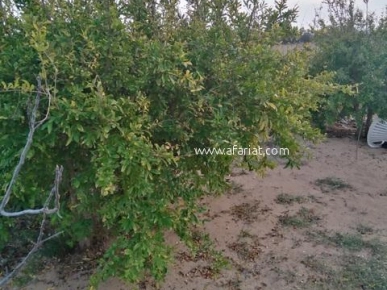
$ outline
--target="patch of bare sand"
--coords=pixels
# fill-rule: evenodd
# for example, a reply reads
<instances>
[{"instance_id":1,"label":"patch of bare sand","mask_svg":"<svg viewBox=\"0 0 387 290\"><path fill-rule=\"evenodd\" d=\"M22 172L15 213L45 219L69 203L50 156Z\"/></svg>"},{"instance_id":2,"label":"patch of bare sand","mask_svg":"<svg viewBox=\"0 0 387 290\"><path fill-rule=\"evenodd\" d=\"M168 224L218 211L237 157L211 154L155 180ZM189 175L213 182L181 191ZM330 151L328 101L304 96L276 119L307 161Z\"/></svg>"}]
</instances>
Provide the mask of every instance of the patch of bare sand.
<instances>
[{"instance_id":1,"label":"patch of bare sand","mask_svg":"<svg viewBox=\"0 0 387 290\"><path fill-rule=\"evenodd\" d=\"M307 233L350 232L358 225L366 225L372 228L375 235L385 240L387 235L385 226L387 202L387 151L383 149L374 150L361 143L358 153L358 159L355 161L356 142L349 139L330 139L312 149L313 157L304 163L300 170L278 168L268 172L264 179L252 173L244 174L237 170L229 178L236 186L234 191L219 197L208 197L202 201L208 208L206 215L208 219L203 229L213 240L216 248L230 260L230 267L222 271L217 277L209 278L205 270L208 263L204 260L192 260L179 257L172 266L161 289L191 290L234 289L250 290L263 289L301 289L308 283L321 280L321 274L316 274L313 270L316 260L328 257L331 261L340 260L340 250L321 243L316 243L314 238ZM87 281L88 275L77 272L63 279L54 268L37 277L25 290L51 289L62 290L87 289ZM122 283L116 279L111 279L99 287L103 290L135 289ZM170 243L175 245L180 254L186 250L174 234L167 234ZM300 197L293 201L276 199L279 194ZM328 188L322 188L316 180L331 181L327 183ZM338 180L349 186L339 189L335 188ZM151 283L141 285L140 289L155 289ZM305 216L299 213L310 213Z\"/></svg>"}]
</instances>

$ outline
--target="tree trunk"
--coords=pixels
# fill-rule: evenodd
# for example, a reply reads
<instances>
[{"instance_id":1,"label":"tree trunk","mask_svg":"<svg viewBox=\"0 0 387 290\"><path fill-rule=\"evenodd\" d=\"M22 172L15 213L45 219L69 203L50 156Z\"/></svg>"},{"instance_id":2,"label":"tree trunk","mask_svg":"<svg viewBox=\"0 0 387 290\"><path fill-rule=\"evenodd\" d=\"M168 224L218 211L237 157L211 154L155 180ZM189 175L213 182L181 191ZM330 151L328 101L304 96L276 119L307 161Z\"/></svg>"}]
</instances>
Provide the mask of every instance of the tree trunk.
<instances>
[{"instance_id":1,"label":"tree trunk","mask_svg":"<svg viewBox=\"0 0 387 290\"><path fill-rule=\"evenodd\" d=\"M373 116L374 114L372 109L368 108L367 113L367 117L365 127L364 133L366 138L370 127L373 119Z\"/></svg>"}]
</instances>

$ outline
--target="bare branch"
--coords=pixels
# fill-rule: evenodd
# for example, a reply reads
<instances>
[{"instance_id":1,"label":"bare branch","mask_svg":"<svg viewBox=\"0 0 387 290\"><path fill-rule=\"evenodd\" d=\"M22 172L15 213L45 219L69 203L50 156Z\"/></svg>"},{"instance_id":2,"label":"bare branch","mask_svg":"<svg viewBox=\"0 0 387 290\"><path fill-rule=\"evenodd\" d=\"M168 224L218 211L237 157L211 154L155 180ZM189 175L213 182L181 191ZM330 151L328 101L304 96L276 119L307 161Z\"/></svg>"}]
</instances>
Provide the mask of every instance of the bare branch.
<instances>
[{"instance_id":1,"label":"bare branch","mask_svg":"<svg viewBox=\"0 0 387 290\"><path fill-rule=\"evenodd\" d=\"M63 233L64 232L59 232L44 239L43 240L44 232L44 226L46 219L46 215L45 213L40 227L40 229L39 234L36 242L35 242L33 247L29 252L19 263L12 271L3 278L0 281L0 287L4 286L5 285L11 281L21 270L26 264L33 254L37 252L42 245L46 242L57 237Z\"/></svg>"},{"instance_id":2,"label":"bare branch","mask_svg":"<svg viewBox=\"0 0 387 290\"><path fill-rule=\"evenodd\" d=\"M48 118L49 110L48 108L45 117L40 121L36 123L37 114L39 107L41 96L43 91L40 76L37 79L38 84L38 88L37 93L35 100L34 105L31 112L29 122L29 132L26 143L23 149L18 163L14 170L11 180L8 186L4 196L0 205L0 215L7 217L15 217L28 214L32 214L33 215L45 213L46 214L51 214L56 212L60 209L56 206L59 205L59 184L62 178L63 167L56 166L56 173L55 182L53 187L50 193L50 196L55 195L55 206L51 209L46 206L40 209L29 209L17 212L7 212L5 209L9 201L12 191L12 189L18 177L22 167L23 166L28 152L32 144L34 134L37 128ZM48 94L49 98L49 105L51 102L51 94Z\"/></svg>"},{"instance_id":3,"label":"bare branch","mask_svg":"<svg viewBox=\"0 0 387 290\"><path fill-rule=\"evenodd\" d=\"M54 184L42 208L38 209L28 209L16 212L9 212L5 210L5 208L9 202L12 193L12 189L20 173L21 169L24 164L27 154L31 146L36 129L44 123L48 119L51 105L52 96L48 88L47 81L45 89L42 87L41 78L38 76L37 81L38 84L34 104L29 116L29 131L26 142L18 162L14 170L10 183L9 183L0 205L0 216L9 217L18 217L29 214L34 215L39 214L43 214L43 216L39 232L37 239L32 248L28 253L13 270L0 280L0 288L10 282L9 281L15 277L26 264L28 260L44 243L62 234L63 232L57 233L46 238L44 238L44 231L47 215L55 213L59 214L60 202L59 185L62 179L63 167L57 165L55 171L55 177ZM45 115L42 120L37 121L39 107L42 94L48 95L48 107ZM54 204L52 208L50 208L50 203L54 197Z\"/></svg>"},{"instance_id":4,"label":"bare branch","mask_svg":"<svg viewBox=\"0 0 387 290\"><path fill-rule=\"evenodd\" d=\"M16 212L8 212L1 208L0 213L1 216L8 217L16 217L29 214L31 215L44 214L52 214L58 212L60 203L59 185L61 181L62 178L63 168L62 166L58 166L56 167L55 176L55 181L50 193L49 197L55 196L55 203L54 207L50 209L48 204L39 209L28 209Z\"/></svg>"}]
</instances>

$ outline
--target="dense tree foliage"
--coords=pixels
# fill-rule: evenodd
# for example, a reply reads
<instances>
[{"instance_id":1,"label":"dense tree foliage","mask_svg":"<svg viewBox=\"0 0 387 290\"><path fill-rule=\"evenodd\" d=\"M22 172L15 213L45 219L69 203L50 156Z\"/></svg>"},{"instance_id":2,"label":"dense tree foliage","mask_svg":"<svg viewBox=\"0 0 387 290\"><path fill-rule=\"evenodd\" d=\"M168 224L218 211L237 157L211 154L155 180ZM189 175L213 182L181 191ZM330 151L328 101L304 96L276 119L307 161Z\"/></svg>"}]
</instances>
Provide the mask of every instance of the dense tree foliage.
<instances>
[{"instance_id":1,"label":"dense tree foliage","mask_svg":"<svg viewBox=\"0 0 387 290\"><path fill-rule=\"evenodd\" d=\"M327 97L318 119L321 123L334 121L339 117L355 116L360 128L363 118L367 115L367 129L369 126L373 115L377 113L380 117L387 118L387 39L386 20L382 15L378 21L375 14L366 15L362 10L356 8L354 0L330 0L325 2L329 12L329 20L325 20L317 15L316 40L319 51L313 60L312 73L328 70L336 72L335 81L341 84L354 86L355 95L347 94L340 92Z\"/></svg>"},{"instance_id":2,"label":"dense tree foliage","mask_svg":"<svg viewBox=\"0 0 387 290\"><path fill-rule=\"evenodd\" d=\"M0 75L4 91L0 95L0 173L0 185L5 189L28 132L28 108L37 75L42 78L45 90L50 90L55 97L50 104L50 118L38 131L13 195L12 208L36 207L46 199L41 193L48 189L56 163L64 166L60 215L51 218L52 230L65 230L64 241L71 246L86 238L92 241L107 240L107 247L94 283L114 275L135 282L148 270L158 280L166 273L170 250L164 240L165 230L173 230L190 245L191 226L197 222L198 198L206 194L221 193L226 187L225 177L238 156L217 155L195 156L194 147L262 146L270 139L280 146L289 148L288 166L297 165L303 153L302 139L316 141L322 136L310 125L311 112L317 109L321 94L331 94L339 89L332 84L332 75L322 72L312 77L308 76L310 52L306 50L282 55L272 48L287 32L295 11L271 8L255 0L245 1L248 9L242 9L238 0L213 0L189 1L183 14L179 1L112 1L55 0L51 1L2 1L0 32ZM0 248L6 248L11 240L13 222L3 217L0 221ZM245 160L257 171L276 165L265 156L250 156ZM43 105L41 114L47 112Z\"/></svg>"}]
</instances>

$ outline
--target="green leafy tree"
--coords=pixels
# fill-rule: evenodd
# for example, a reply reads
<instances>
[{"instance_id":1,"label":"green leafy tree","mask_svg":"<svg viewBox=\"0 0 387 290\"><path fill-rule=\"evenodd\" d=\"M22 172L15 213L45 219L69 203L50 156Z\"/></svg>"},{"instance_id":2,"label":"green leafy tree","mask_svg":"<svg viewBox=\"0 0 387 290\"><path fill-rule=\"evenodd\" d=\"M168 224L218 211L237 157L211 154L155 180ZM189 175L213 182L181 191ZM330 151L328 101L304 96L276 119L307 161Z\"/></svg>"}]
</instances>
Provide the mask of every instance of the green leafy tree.
<instances>
[{"instance_id":1,"label":"green leafy tree","mask_svg":"<svg viewBox=\"0 0 387 290\"><path fill-rule=\"evenodd\" d=\"M174 230L187 244L192 246L191 226L198 222L198 197L223 192L227 185L225 178L238 156L220 155L195 155L195 148L264 146L270 138L279 146L289 148L288 166L297 166L303 153L302 138L316 141L322 137L311 124L311 111L316 110L321 94L330 94L340 89L332 83L332 75L324 72L313 77L308 76L310 51L295 51L283 56L272 48L283 32L281 25L261 26L276 10L257 10L260 4L253 0L249 12L243 11L237 1L213 0L188 2L187 14L179 11L179 1L75 1L56 0L47 2L24 1L16 14L11 2L0 29L7 32L0 40L0 76L5 89L18 82L32 83L38 74L51 91L55 91L55 98L49 103L50 117L36 133L21 177L15 187L17 193L9 207L13 209L34 207L45 200L40 194L51 178L49 169L60 163L64 166L60 216L51 217L51 229L64 231L63 239L70 247L87 238L93 243L106 239L107 246L98 272L92 279L94 284L111 276L117 276L129 281L137 281L149 272L158 280L166 274L171 249L164 241L165 230ZM30 93L9 91L0 95L0 130L4 132L0 139L0 151L3 157L0 164L0 185L5 188L24 142L28 126L26 116ZM259 171L276 165L265 156L250 156L246 159L252 169ZM1 248L11 242L9 221L1 219ZM285 19L282 9L278 15Z\"/></svg>"},{"instance_id":2,"label":"green leafy tree","mask_svg":"<svg viewBox=\"0 0 387 290\"><path fill-rule=\"evenodd\" d=\"M330 0L325 2L329 12L329 20L327 21L317 16L318 28L316 32L316 40L318 48L312 67L312 74L327 70L336 72L335 81L340 84L353 86L355 95L341 92L326 97L318 120L323 123L336 121L338 117L355 116L360 129L364 116L367 116L366 127L367 132L374 114L378 114L381 117L387 117L386 67L387 45L386 30L383 17L378 23L374 14L365 16L363 12L355 7L355 0Z\"/></svg>"},{"instance_id":3,"label":"green leafy tree","mask_svg":"<svg viewBox=\"0 0 387 290\"><path fill-rule=\"evenodd\" d=\"M292 7L294 8L289 8L288 5L287 0L276 0L274 8L269 8L268 10L266 24L266 29L271 30L274 26L278 26L281 30L281 39L283 43L294 42L299 38L300 34L299 30L297 26L293 26L294 21L295 22L298 15L298 6Z\"/></svg>"}]
</instances>

